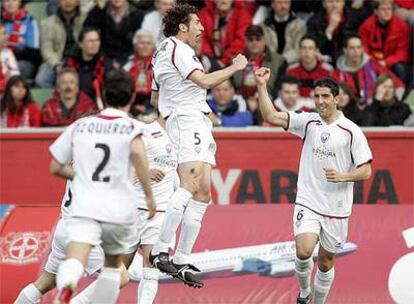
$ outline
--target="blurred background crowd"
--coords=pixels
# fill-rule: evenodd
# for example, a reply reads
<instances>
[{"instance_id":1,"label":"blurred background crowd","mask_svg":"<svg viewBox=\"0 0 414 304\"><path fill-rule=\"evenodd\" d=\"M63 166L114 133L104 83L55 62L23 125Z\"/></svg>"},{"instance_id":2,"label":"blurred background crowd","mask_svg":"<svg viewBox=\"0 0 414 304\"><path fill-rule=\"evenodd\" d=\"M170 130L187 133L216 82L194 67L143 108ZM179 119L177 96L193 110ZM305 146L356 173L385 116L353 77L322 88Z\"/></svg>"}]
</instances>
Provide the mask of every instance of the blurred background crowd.
<instances>
[{"instance_id":1,"label":"blurred background crowd","mask_svg":"<svg viewBox=\"0 0 414 304\"><path fill-rule=\"evenodd\" d=\"M203 39L196 51L207 73L228 66L239 52L245 54L249 61L247 68L208 92L207 101L212 110L210 118L215 126L231 127L266 126L259 111L253 71L260 66L267 66L273 71L268 86L275 108L284 111L314 111L313 80L328 75L339 81L341 89L338 106L346 116L360 126L414 125L413 54L414 0L308 0L246 0L190 0L184 1L200 8L199 16L204 27ZM25 127L55 127L66 126L81 116L104 108L104 102L101 98L105 77L111 69L126 69L135 81L136 99L131 109L131 115L141 120L152 120L157 113L150 105L152 73L151 59L156 48L163 39L162 19L167 10L175 4L175 0L53 0L44 1L2 0L0 28L0 128Z\"/></svg>"}]
</instances>

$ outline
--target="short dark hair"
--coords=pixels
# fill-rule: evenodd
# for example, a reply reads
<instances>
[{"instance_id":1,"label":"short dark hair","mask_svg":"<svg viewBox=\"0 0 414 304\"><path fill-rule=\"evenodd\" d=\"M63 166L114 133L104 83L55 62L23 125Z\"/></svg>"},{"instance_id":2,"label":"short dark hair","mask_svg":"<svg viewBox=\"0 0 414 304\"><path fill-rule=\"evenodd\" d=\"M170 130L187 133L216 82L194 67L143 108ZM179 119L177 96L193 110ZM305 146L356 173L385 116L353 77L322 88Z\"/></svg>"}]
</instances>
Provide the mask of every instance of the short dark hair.
<instances>
[{"instance_id":1,"label":"short dark hair","mask_svg":"<svg viewBox=\"0 0 414 304\"><path fill-rule=\"evenodd\" d=\"M164 28L163 32L166 37L174 36L178 34L179 30L179 25L184 24L189 25L190 19L190 14L197 14L198 10L197 8L188 4L178 4L169 10L168 10L163 20L163 24Z\"/></svg>"},{"instance_id":2,"label":"short dark hair","mask_svg":"<svg viewBox=\"0 0 414 304\"><path fill-rule=\"evenodd\" d=\"M299 89L301 84L299 79L291 75L285 75L281 77L279 81L278 90L281 90L283 86L283 84L293 84L298 86Z\"/></svg>"},{"instance_id":3,"label":"short dark hair","mask_svg":"<svg viewBox=\"0 0 414 304\"><path fill-rule=\"evenodd\" d=\"M65 67L61 69L57 75L56 79L57 84L59 85L60 80L62 76L62 75L67 74L71 74L75 76L78 82L79 82L79 75L77 71L73 68L69 67Z\"/></svg>"},{"instance_id":4,"label":"short dark hair","mask_svg":"<svg viewBox=\"0 0 414 304\"><path fill-rule=\"evenodd\" d=\"M97 32L99 36L101 36L100 31L99 29L92 27L83 27L79 34L78 41L81 42L82 42L87 34L91 32Z\"/></svg>"},{"instance_id":5,"label":"short dark hair","mask_svg":"<svg viewBox=\"0 0 414 304\"><path fill-rule=\"evenodd\" d=\"M314 87L325 87L329 88L333 96L335 97L339 95L339 86L337 82L333 79L329 77L323 77L325 78L320 78L314 81Z\"/></svg>"},{"instance_id":6,"label":"short dark hair","mask_svg":"<svg viewBox=\"0 0 414 304\"><path fill-rule=\"evenodd\" d=\"M109 106L116 107L124 107L130 103L135 90L134 83L130 75L126 72L122 70L112 70L107 76L104 85L103 96L105 101Z\"/></svg>"},{"instance_id":7,"label":"short dark hair","mask_svg":"<svg viewBox=\"0 0 414 304\"><path fill-rule=\"evenodd\" d=\"M395 2L392 0L393 1L389 0L375 0L373 1L372 2L372 6L374 10L377 10L380 5L384 3L390 2L392 4Z\"/></svg>"},{"instance_id":8,"label":"short dark hair","mask_svg":"<svg viewBox=\"0 0 414 304\"><path fill-rule=\"evenodd\" d=\"M252 37L262 37L264 36L264 32L262 27L259 25L251 25L246 29L245 33L245 37L249 38Z\"/></svg>"},{"instance_id":9,"label":"short dark hair","mask_svg":"<svg viewBox=\"0 0 414 304\"><path fill-rule=\"evenodd\" d=\"M361 35L355 34L357 33L353 33L348 35L344 38L343 42L343 46L345 49L348 45L349 40L352 39L359 39L362 43L362 40L360 36Z\"/></svg>"},{"instance_id":10,"label":"short dark hair","mask_svg":"<svg viewBox=\"0 0 414 304\"><path fill-rule=\"evenodd\" d=\"M316 48L318 48L319 50L318 41L316 38L316 37L309 35L304 35L300 40L299 46L301 46L303 41L306 40L312 40L315 44Z\"/></svg>"}]
</instances>

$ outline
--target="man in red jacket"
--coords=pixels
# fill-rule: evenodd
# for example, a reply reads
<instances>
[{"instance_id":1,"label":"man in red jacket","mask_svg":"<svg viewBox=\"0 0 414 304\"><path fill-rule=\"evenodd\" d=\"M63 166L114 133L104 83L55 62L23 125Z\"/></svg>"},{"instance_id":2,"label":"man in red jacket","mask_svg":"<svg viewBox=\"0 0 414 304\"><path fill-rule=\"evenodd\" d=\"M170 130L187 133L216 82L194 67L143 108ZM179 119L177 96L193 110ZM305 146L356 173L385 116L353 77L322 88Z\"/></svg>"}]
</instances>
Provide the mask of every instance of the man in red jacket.
<instances>
[{"instance_id":1,"label":"man in red jacket","mask_svg":"<svg viewBox=\"0 0 414 304\"><path fill-rule=\"evenodd\" d=\"M65 126L69 125L79 118L96 110L96 107L92 100L86 94L79 90L79 80L77 72L70 68L64 68L59 74L57 78L57 88L53 97L47 101L45 103L42 108L42 122L44 126Z\"/></svg>"},{"instance_id":2,"label":"man in red jacket","mask_svg":"<svg viewBox=\"0 0 414 304\"><path fill-rule=\"evenodd\" d=\"M220 69L230 64L236 55L243 52L245 45L245 32L247 28L251 23L251 17L248 10L240 1L230 0L208 0L204 8L199 12L199 17L204 28L203 38L201 51L201 55L209 60L210 70Z\"/></svg>"},{"instance_id":3,"label":"man in red jacket","mask_svg":"<svg viewBox=\"0 0 414 304\"><path fill-rule=\"evenodd\" d=\"M393 0L376 0L374 3L374 14L365 21L360 28L360 34L365 52L366 52L381 65L390 69L402 80L407 84L408 80L409 45L410 34L409 25L393 13Z\"/></svg>"}]
</instances>

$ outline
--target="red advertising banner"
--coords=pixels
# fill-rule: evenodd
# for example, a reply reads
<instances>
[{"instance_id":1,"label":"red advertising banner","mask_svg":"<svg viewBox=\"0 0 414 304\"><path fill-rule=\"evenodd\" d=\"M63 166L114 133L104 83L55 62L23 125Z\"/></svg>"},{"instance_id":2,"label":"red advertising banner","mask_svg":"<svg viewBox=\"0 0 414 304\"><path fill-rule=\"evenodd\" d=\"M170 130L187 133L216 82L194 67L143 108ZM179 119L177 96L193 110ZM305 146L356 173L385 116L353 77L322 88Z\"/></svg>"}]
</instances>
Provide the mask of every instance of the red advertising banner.
<instances>
[{"instance_id":1,"label":"red advertising banner","mask_svg":"<svg viewBox=\"0 0 414 304\"><path fill-rule=\"evenodd\" d=\"M298 292L298 285L293 273L294 266L293 262L294 254L292 227L293 206L285 204L280 205L212 206L208 209L193 255L194 263L203 270L205 287L198 290L190 289L178 281L161 279L156 304L192 303L206 304L243 304L294 303ZM350 221L348 240L336 261L336 277L327 303L414 303L414 290L408 286L414 281L414 224L412 205L380 206L356 205ZM0 303L8 304L12 302L20 288L35 279L41 264L38 260L30 259L27 246L19 259L19 264L10 258L10 252L17 252L12 248L23 248L15 245L25 236L28 240L52 227L51 223L57 219L58 208L30 207L17 207L2 228L1 291ZM119 303L136 303L137 283L133 281L121 291ZM43 245L32 250L31 256L46 255ZM135 278L139 277L139 263L135 263L129 271ZM54 292L50 292L41 302L50 304ZM13 233L18 233L22 236L9 241ZM42 242L39 236L38 243Z\"/></svg>"},{"instance_id":2,"label":"red advertising banner","mask_svg":"<svg viewBox=\"0 0 414 304\"><path fill-rule=\"evenodd\" d=\"M234 203L239 204L262 203L281 203L294 202L296 190L296 181L302 142L299 138L280 131L256 132L224 132L215 132L218 147L217 154L217 166L212 173L213 202L222 205ZM48 171L50 156L47 148L59 133L55 133L13 134L0 134L1 164L0 168L1 186L0 202L17 204L59 204L65 181L52 177ZM414 132L409 129L405 131L365 131L374 156L372 177L369 181L356 183L355 202L366 204L414 204L414 185Z\"/></svg>"}]
</instances>

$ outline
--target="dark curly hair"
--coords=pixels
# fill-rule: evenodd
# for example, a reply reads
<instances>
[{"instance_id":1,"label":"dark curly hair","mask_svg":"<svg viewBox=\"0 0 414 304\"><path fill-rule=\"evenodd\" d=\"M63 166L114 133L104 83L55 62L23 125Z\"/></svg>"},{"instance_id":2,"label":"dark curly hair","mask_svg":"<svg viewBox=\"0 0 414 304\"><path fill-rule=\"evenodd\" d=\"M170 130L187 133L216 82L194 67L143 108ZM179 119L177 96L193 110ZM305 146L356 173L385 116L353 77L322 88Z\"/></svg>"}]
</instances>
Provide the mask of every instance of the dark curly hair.
<instances>
[{"instance_id":1,"label":"dark curly hair","mask_svg":"<svg viewBox=\"0 0 414 304\"><path fill-rule=\"evenodd\" d=\"M189 25L190 19L190 14L197 14L198 10L197 8L188 4L178 4L169 10L163 19L163 24L164 28L163 32L166 37L174 36L178 34L179 30L179 25L184 24Z\"/></svg>"},{"instance_id":2,"label":"dark curly hair","mask_svg":"<svg viewBox=\"0 0 414 304\"><path fill-rule=\"evenodd\" d=\"M333 96L335 97L339 95L339 86L337 82L333 79L330 77L326 77L324 78L320 78L314 81L314 87L325 87L329 88Z\"/></svg>"}]
</instances>

